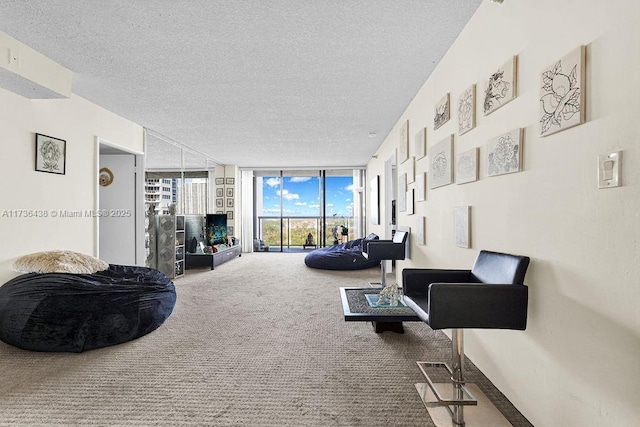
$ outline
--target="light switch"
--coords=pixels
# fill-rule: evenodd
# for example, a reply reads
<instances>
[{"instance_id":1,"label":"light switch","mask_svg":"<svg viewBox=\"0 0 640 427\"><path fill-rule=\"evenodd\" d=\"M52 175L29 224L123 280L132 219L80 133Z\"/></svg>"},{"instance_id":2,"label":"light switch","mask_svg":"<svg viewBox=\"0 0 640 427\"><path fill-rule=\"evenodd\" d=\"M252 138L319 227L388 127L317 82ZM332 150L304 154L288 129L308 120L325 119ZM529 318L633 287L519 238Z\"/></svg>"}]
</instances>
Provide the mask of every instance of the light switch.
<instances>
[{"instance_id":1,"label":"light switch","mask_svg":"<svg viewBox=\"0 0 640 427\"><path fill-rule=\"evenodd\" d=\"M598 189L618 187L621 186L621 181L620 177L621 169L621 151L619 151L601 155L598 158Z\"/></svg>"}]
</instances>

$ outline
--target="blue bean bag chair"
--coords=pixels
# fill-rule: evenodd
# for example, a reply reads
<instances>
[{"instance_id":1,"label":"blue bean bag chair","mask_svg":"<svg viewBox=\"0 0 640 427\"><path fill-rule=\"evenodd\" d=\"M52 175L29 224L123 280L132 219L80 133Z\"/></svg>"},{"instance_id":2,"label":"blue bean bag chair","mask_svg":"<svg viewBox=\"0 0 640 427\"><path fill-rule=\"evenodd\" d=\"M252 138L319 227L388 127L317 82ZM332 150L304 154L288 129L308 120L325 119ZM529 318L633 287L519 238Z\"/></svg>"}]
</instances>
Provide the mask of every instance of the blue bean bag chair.
<instances>
[{"instance_id":1,"label":"blue bean bag chair","mask_svg":"<svg viewBox=\"0 0 640 427\"><path fill-rule=\"evenodd\" d=\"M109 265L109 269L89 274L57 273L30 273L19 276L0 286L0 341L26 350L56 352L78 352L117 344L138 338L158 328L171 314L176 301L176 294L173 282L164 274L149 268L133 266Z\"/></svg>"},{"instance_id":2,"label":"blue bean bag chair","mask_svg":"<svg viewBox=\"0 0 640 427\"><path fill-rule=\"evenodd\" d=\"M314 250L305 256L305 263L308 267L329 270L357 270L371 268L380 265L380 260L369 260L362 255L362 251L363 241L374 240L380 239L373 233L365 238L360 238L344 243Z\"/></svg>"}]
</instances>

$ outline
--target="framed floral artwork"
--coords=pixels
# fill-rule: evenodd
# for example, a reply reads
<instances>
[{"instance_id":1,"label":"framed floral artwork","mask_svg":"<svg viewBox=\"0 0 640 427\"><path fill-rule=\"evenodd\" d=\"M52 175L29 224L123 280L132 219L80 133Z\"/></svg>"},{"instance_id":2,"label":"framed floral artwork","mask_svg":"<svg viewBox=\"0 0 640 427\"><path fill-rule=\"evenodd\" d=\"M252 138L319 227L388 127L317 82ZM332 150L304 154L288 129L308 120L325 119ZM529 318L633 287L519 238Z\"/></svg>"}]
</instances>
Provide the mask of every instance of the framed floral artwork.
<instances>
[{"instance_id":1,"label":"framed floral artwork","mask_svg":"<svg viewBox=\"0 0 640 427\"><path fill-rule=\"evenodd\" d=\"M429 154L429 182L432 189L446 185L451 184L453 180L452 151L453 149L453 135L450 135L439 142L430 149Z\"/></svg>"},{"instance_id":2,"label":"framed floral artwork","mask_svg":"<svg viewBox=\"0 0 640 427\"><path fill-rule=\"evenodd\" d=\"M541 75L540 92L540 108L539 112L540 118L540 136L546 136L585 123L585 46L580 46L569 53L561 59L544 69Z\"/></svg>"},{"instance_id":3,"label":"framed floral artwork","mask_svg":"<svg viewBox=\"0 0 640 427\"><path fill-rule=\"evenodd\" d=\"M517 96L517 56L513 56L512 58L490 75L484 84L483 112L485 116L490 114L494 111L503 106L512 100Z\"/></svg>"},{"instance_id":4,"label":"framed floral artwork","mask_svg":"<svg viewBox=\"0 0 640 427\"><path fill-rule=\"evenodd\" d=\"M487 145L487 176L494 176L522 171L522 129L516 129L512 131L499 136L489 141Z\"/></svg>"},{"instance_id":5,"label":"framed floral artwork","mask_svg":"<svg viewBox=\"0 0 640 427\"><path fill-rule=\"evenodd\" d=\"M450 119L450 94L448 93L435 105L434 124L434 130L440 128L444 124Z\"/></svg>"},{"instance_id":6,"label":"framed floral artwork","mask_svg":"<svg viewBox=\"0 0 640 427\"><path fill-rule=\"evenodd\" d=\"M462 135L469 131L475 127L475 83L462 92L458 100L458 115L459 135Z\"/></svg>"},{"instance_id":7,"label":"framed floral artwork","mask_svg":"<svg viewBox=\"0 0 640 427\"><path fill-rule=\"evenodd\" d=\"M64 175L66 171L66 141L42 134L36 133L36 145L35 150L36 154L35 161L35 170L37 171Z\"/></svg>"}]
</instances>

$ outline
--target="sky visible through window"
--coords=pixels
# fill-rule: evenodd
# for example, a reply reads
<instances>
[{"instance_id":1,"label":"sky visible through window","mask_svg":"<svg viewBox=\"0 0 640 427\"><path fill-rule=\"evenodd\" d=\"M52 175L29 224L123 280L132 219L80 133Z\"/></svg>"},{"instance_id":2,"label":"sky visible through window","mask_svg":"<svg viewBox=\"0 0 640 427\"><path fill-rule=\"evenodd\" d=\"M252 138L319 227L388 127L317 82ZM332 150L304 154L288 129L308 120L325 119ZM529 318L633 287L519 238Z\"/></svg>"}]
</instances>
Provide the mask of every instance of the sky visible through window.
<instances>
[{"instance_id":1,"label":"sky visible through window","mask_svg":"<svg viewBox=\"0 0 640 427\"><path fill-rule=\"evenodd\" d=\"M320 208L319 177L284 177L284 185L282 190L283 216L320 216ZM326 216L330 217L334 215L351 217L353 212L353 178L349 176L338 176L336 177L327 177L326 182L327 197ZM280 198L281 194L280 177L264 177L263 182L263 216L280 216Z\"/></svg>"}]
</instances>

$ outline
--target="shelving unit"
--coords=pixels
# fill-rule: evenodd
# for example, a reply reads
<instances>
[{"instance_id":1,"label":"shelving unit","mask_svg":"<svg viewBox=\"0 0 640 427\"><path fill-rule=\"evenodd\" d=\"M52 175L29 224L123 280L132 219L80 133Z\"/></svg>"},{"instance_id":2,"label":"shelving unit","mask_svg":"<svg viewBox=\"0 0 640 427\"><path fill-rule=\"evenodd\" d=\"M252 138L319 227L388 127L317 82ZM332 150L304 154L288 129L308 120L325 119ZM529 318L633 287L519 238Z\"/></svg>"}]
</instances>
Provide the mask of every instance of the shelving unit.
<instances>
[{"instance_id":1,"label":"shelving unit","mask_svg":"<svg viewBox=\"0 0 640 427\"><path fill-rule=\"evenodd\" d=\"M175 240L175 271L174 278L180 277L184 275L185 265L185 223L185 219L184 215L177 215L175 223L176 223Z\"/></svg>"},{"instance_id":2,"label":"shelving unit","mask_svg":"<svg viewBox=\"0 0 640 427\"><path fill-rule=\"evenodd\" d=\"M156 269L163 273L172 279L180 277L184 274L184 257L185 251L184 247L185 237L184 215L160 215L156 217L156 228L157 260Z\"/></svg>"}]
</instances>

